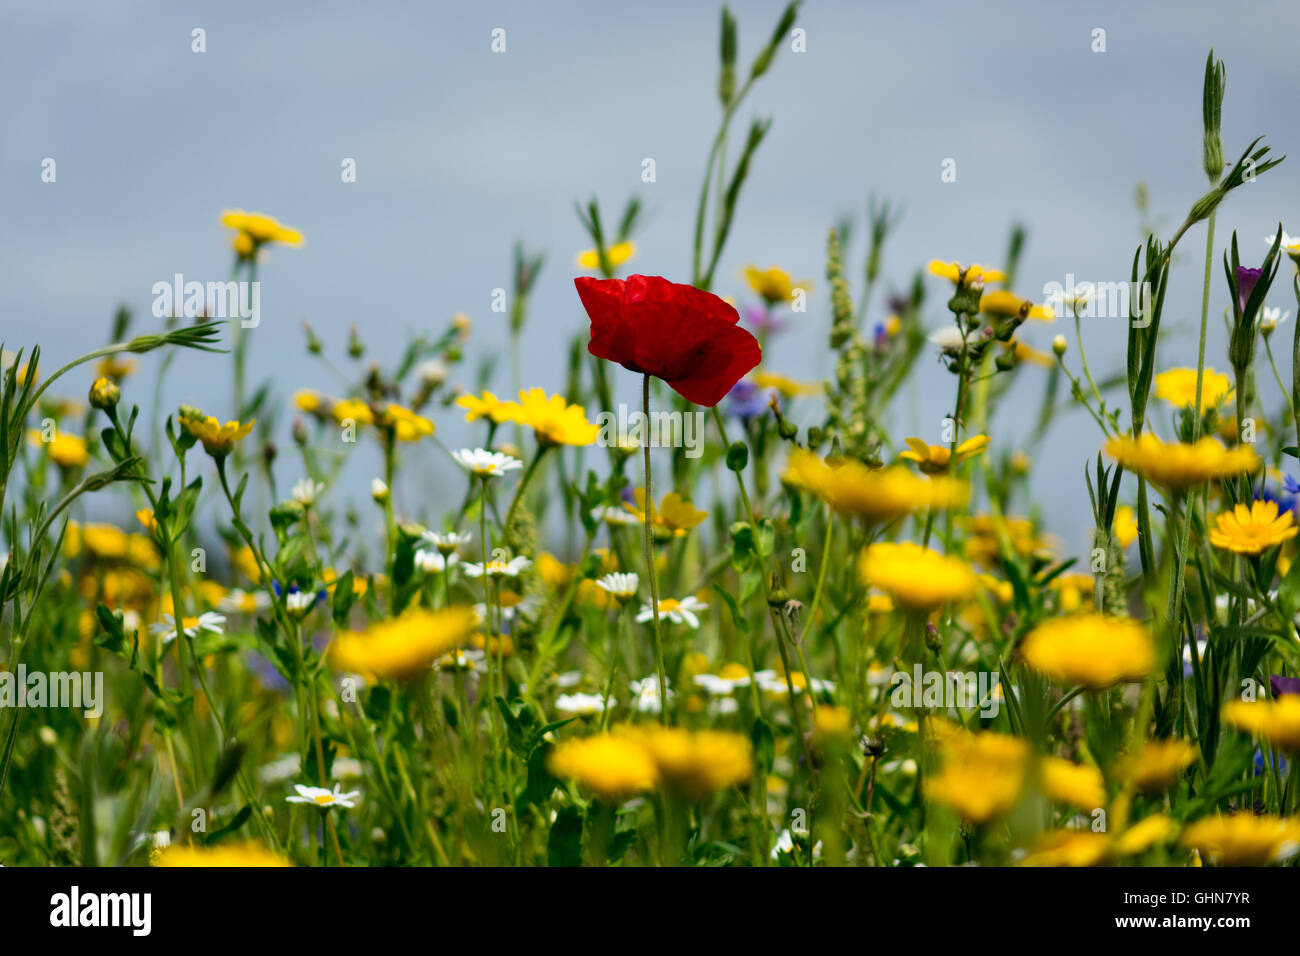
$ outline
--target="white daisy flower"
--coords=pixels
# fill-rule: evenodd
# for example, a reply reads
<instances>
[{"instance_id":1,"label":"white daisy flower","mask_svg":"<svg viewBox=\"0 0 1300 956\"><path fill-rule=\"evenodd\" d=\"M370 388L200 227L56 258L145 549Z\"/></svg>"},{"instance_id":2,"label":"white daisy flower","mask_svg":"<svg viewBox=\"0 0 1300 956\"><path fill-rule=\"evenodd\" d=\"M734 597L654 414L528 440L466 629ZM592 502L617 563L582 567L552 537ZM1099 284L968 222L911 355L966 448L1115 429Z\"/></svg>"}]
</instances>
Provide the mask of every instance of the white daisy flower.
<instances>
[{"instance_id":1,"label":"white daisy flower","mask_svg":"<svg viewBox=\"0 0 1300 956\"><path fill-rule=\"evenodd\" d=\"M770 853L772 859L778 859L780 853L793 854L795 847L792 833L789 829L785 829L779 835ZM813 847L813 855L814 859L820 858L822 844L819 840Z\"/></svg>"},{"instance_id":2,"label":"white daisy flower","mask_svg":"<svg viewBox=\"0 0 1300 956\"><path fill-rule=\"evenodd\" d=\"M732 679L725 678L711 674L699 674L694 676L693 681L695 685L705 690L708 695L715 697L728 697L738 688L749 686L750 680L749 676Z\"/></svg>"},{"instance_id":3,"label":"white daisy flower","mask_svg":"<svg viewBox=\"0 0 1300 956\"><path fill-rule=\"evenodd\" d=\"M641 526L641 521L626 509L610 506L594 507L590 513L592 518L599 522L603 522L611 526Z\"/></svg>"},{"instance_id":4,"label":"white daisy flower","mask_svg":"<svg viewBox=\"0 0 1300 956\"><path fill-rule=\"evenodd\" d=\"M471 533L425 531L421 537L435 546L438 551L444 555L453 555L460 546L469 544L473 538Z\"/></svg>"},{"instance_id":5,"label":"white daisy flower","mask_svg":"<svg viewBox=\"0 0 1300 956\"><path fill-rule=\"evenodd\" d=\"M324 809L336 806L349 809L355 807L355 800L360 797L360 791L353 791L342 793L340 784L336 784L333 791L322 788L295 784L296 796L285 797L287 802L314 805Z\"/></svg>"},{"instance_id":6,"label":"white daisy flower","mask_svg":"<svg viewBox=\"0 0 1300 956\"><path fill-rule=\"evenodd\" d=\"M1292 237L1283 230L1281 242L1279 248L1280 251L1286 254L1300 254L1300 237ZM1276 237L1276 232L1265 237L1266 244L1271 247Z\"/></svg>"},{"instance_id":7,"label":"white daisy flower","mask_svg":"<svg viewBox=\"0 0 1300 956\"><path fill-rule=\"evenodd\" d=\"M440 670L463 670L475 676L482 668L486 658L485 651L477 649L455 650L445 655L436 662L436 667Z\"/></svg>"},{"instance_id":8,"label":"white daisy flower","mask_svg":"<svg viewBox=\"0 0 1300 956\"><path fill-rule=\"evenodd\" d=\"M596 580L596 584L619 600L628 600L636 596L639 583L639 576L635 573L616 573L607 574Z\"/></svg>"},{"instance_id":9,"label":"white daisy flower","mask_svg":"<svg viewBox=\"0 0 1300 956\"><path fill-rule=\"evenodd\" d=\"M222 633L226 619L224 615L213 612L206 612L196 617L189 617L183 618L181 625L187 638L195 638L200 632ZM175 619L171 614L164 614L162 621L156 623L151 626L152 632L163 636L163 644L175 638L177 627Z\"/></svg>"},{"instance_id":10,"label":"white daisy flower","mask_svg":"<svg viewBox=\"0 0 1300 956\"><path fill-rule=\"evenodd\" d=\"M300 619L306 617L318 600L318 596L315 591L300 591L289 592L285 597L286 608L290 615Z\"/></svg>"},{"instance_id":11,"label":"white daisy flower","mask_svg":"<svg viewBox=\"0 0 1300 956\"><path fill-rule=\"evenodd\" d=\"M300 770L300 761L298 755L291 754L284 757L260 766L257 771L257 777L264 784L272 785L284 782L298 775Z\"/></svg>"},{"instance_id":12,"label":"white daisy flower","mask_svg":"<svg viewBox=\"0 0 1300 956\"><path fill-rule=\"evenodd\" d=\"M705 609L709 606L692 595L679 600L668 598L659 600L658 608L660 619L665 618L673 623L685 623L693 629L699 629L700 623L695 612ZM649 603L643 605L636 619L639 624L653 620L653 611Z\"/></svg>"},{"instance_id":13,"label":"white daisy flower","mask_svg":"<svg viewBox=\"0 0 1300 956\"><path fill-rule=\"evenodd\" d=\"M452 457L469 472L478 477L499 477L510 471L523 468L523 461L498 452L477 448L472 450L462 449L452 453Z\"/></svg>"},{"instance_id":14,"label":"white daisy flower","mask_svg":"<svg viewBox=\"0 0 1300 956\"><path fill-rule=\"evenodd\" d=\"M309 478L303 478L292 487L291 494L293 499L305 507L311 507L326 488L323 483L315 482Z\"/></svg>"},{"instance_id":15,"label":"white daisy flower","mask_svg":"<svg viewBox=\"0 0 1300 956\"><path fill-rule=\"evenodd\" d=\"M486 566L486 574L490 577L497 577L501 576L516 577L533 563L528 557L518 556L509 561L495 560L489 561ZM465 563L464 572L469 578L478 578L484 576L485 568L482 563Z\"/></svg>"},{"instance_id":16,"label":"white daisy flower","mask_svg":"<svg viewBox=\"0 0 1300 956\"><path fill-rule=\"evenodd\" d=\"M604 713L606 700L600 695L581 693L561 695L555 701L556 710L561 714L568 716L589 716ZM612 709L618 702L611 697L608 701L608 708Z\"/></svg>"},{"instance_id":17,"label":"white daisy flower","mask_svg":"<svg viewBox=\"0 0 1300 956\"><path fill-rule=\"evenodd\" d=\"M441 574L450 566L458 562L458 557L454 552L448 557L435 550L417 549L414 555L414 564L417 569L427 574Z\"/></svg>"},{"instance_id":18,"label":"white daisy flower","mask_svg":"<svg viewBox=\"0 0 1300 956\"><path fill-rule=\"evenodd\" d=\"M1289 311L1283 311L1280 307L1276 308L1265 307L1262 309L1260 327L1262 332L1270 332L1275 331L1277 327L1285 322L1290 315Z\"/></svg>"},{"instance_id":19,"label":"white daisy flower","mask_svg":"<svg viewBox=\"0 0 1300 956\"><path fill-rule=\"evenodd\" d=\"M237 588L231 590L218 601L218 608L228 613L251 614L268 609L271 605L270 596L264 591L250 591Z\"/></svg>"},{"instance_id":20,"label":"white daisy flower","mask_svg":"<svg viewBox=\"0 0 1300 956\"><path fill-rule=\"evenodd\" d=\"M501 604L500 611L502 620L507 623L513 622L516 617L532 618L540 607L542 602L540 598L534 595L530 595L512 604ZM486 605L478 601L473 608L480 626L486 626L487 620ZM491 610L496 613L497 606L494 604Z\"/></svg>"},{"instance_id":21,"label":"white daisy flower","mask_svg":"<svg viewBox=\"0 0 1300 956\"><path fill-rule=\"evenodd\" d=\"M635 698L632 706L638 713L657 714L661 712L661 706L657 676L652 675L641 680L630 682L630 687ZM676 695L671 686L671 681L665 678L668 696L670 700Z\"/></svg>"},{"instance_id":22,"label":"white daisy flower","mask_svg":"<svg viewBox=\"0 0 1300 956\"><path fill-rule=\"evenodd\" d=\"M359 778L363 776L363 768L361 763L354 758L340 757L334 760L331 769L331 779L342 780L354 778Z\"/></svg>"}]
</instances>

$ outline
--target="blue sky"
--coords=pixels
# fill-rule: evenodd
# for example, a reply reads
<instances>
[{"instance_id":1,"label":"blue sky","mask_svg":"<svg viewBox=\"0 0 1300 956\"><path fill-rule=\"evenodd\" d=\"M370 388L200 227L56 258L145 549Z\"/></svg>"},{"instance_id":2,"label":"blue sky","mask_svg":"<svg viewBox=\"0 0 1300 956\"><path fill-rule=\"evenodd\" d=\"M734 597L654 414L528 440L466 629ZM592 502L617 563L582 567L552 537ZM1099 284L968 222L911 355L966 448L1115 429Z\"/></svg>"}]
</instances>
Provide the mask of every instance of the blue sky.
<instances>
[{"instance_id":1,"label":"blue sky","mask_svg":"<svg viewBox=\"0 0 1300 956\"><path fill-rule=\"evenodd\" d=\"M328 372L305 354L299 321L309 318L340 364L348 326L356 322L373 355L394 360L409 332L439 330L457 310L476 320L467 377L482 353L505 343L502 317L488 311L492 288L509 285L510 246L517 237L548 254L525 335L525 382L559 388L566 341L586 323L571 286L573 254L585 243L572 203L596 194L608 210L638 194L649 213L635 269L687 280L695 196L716 120L717 6L699 2L615 3L81 3L8 1L0 11L0 102L6 122L0 145L0 260L6 264L2 335L9 347L39 341L52 364L105 340L113 308L126 301L147 325L152 283L174 275L217 281L229 270L223 207L268 211L307 235L301 250L275 250L261 272L263 317L250 353L252 381L273 376L285 402L295 387L335 388ZM827 321L823 257L826 228L873 193L901 202L905 215L884 257L888 281L901 285L931 258L1000 262L1012 221L1030 230L1018 286L1028 296L1067 276L1122 281L1139 238L1134 189L1143 180L1166 236L1206 186L1200 166L1200 81L1209 47L1228 63L1224 151L1236 154L1256 134L1293 159L1233 195L1219 216L1219 247L1238 229L1247 262L1259 257L1279 220L1300 233L1300 131L1294 106L1300 63L1292 52L1300 15L1295 3L811 3L800 13L808 51L782 54L739 115L774 118L747 184L715 291L740 296L745 262L776 263L818 282L803 320L814 331L775 341L766 364L796 377L813 374ZM1079 551L1088 519L1082 469L1100 442L1094 425L1080 412L1062 417L1037 459L1035 483L1051 525ZM1165 364L1194 361L1204 231L1188 235L1166 311ZM896 432L934 439L951 398L951 378L927 356L916 386L896 407ZM229 372L204 356L178 358L165 397L229 415ZM995 426L995 443L1012 445L1036 414L1041 372L1028 368ZM777 19L779 2L735 3L746 63ZM1124 328L1102 320L1085 331L1095 371L1119 368ZM365 452L350 466L344 494L361 494L378 464ZM156 359L148 360L128 397L147 405ZM431 447L415 458L433 482L451 477ZM927 326L944 322L940 282L931 279ZM1210 362L1224 368L1222 323L1211 322ZM1057 328L1036 327L1025 337L1045 349ZM340 182L342 158L357 159L358 182ZM449 443L463 433L453 415L438 420ZM57 160L57 183L41 183L42 158ZM207 53L190 52L192 28L206 30ZM657 182L640 182L642 158L656 159ZM507 53L489 51L494 27L506 29ZM1227 303L1217 264L1212 317ZM957 182L939 181L944 158L957 160ZM1091 52L1093 28L1106 30L1106 53ZM1265 399L1280 401L1261 375Z\"/></svg>"}]
</instances>

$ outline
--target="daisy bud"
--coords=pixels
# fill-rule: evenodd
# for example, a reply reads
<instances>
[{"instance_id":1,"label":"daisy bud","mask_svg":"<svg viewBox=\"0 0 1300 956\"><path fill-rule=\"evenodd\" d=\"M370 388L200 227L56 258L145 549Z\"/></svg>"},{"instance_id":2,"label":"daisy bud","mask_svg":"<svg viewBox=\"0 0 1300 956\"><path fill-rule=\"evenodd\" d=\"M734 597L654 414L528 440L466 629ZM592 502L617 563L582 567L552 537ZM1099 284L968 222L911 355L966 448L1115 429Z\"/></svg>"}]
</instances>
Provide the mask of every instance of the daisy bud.
<instances>
[{"instance_id":1,"label":"daisy bud","mask_svg":"<svg viewBox=\"0 0 1300 956\"><path fill-rule=\"evenodd\" d=\"M1053 353L1058 357L1062 357L1066 354L1067 348L1067 341L1064 335L1058 334L1053 338L1052 345Z\"/></svg>"},{"instance_id":2,"label":"daisy bud","mask_svg":"<svg viewBox=\"0 0 1300 956\"><path fill-rule=\"evenodd\" d=\"M106 411L111 410L116 406L120 399L120 388L108 378L102 376L97 378L93 381L89 394L89 402L92 407Z\"/></svg>"},{"instance_id":3,"label":"daisy bud","mask_svg":"<svg viewBox=\"0 0 1300 956\"><path fill-rule=\"evenodd\" d=\"M372 479L370 488L372 498L376 503L383 504L389 499L389 488L387 484L378 478Z\"/></svg>"}]
</instances>

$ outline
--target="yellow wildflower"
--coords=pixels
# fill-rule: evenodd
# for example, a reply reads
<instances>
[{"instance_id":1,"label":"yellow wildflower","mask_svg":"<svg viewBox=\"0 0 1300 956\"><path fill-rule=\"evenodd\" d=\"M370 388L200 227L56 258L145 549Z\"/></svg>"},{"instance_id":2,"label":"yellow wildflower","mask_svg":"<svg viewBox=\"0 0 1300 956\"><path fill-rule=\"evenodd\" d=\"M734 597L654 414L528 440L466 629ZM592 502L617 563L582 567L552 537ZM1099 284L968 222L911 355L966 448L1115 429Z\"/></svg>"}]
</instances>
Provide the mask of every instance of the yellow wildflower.
<instances>
[{"instance_id":1,"label":"yellow wildflower","mask_svg":"<svg viewBox=\"0 0 1300 956\"><path fill-rule=\"evenodd\" d=\"M1205 437L1194 444L1177 442L1166 444L1149 431L1136 439L1118 436L1107 443L1105 452L1127 469L1142 475L1150 482L1167 488L1182 489L1215 480L1254 471L1259 465L1259 458L1251 448L1242 446L1229 450L1213 438Z\"/></svg>"},{"instance_id":2,"label":"yellow wildflower","mask_svg":"<svg viewBox=\"0 0 1300 956\"><path fill-rule=\"evenodd\" d=\"M223 458L230 453L235 442L241 440L251 432L255 419L243 424L236 421L228 421L224 425L212 416L201 417L182 414L179 419L180 423L188 432L202 443L207 453L215 458Z\"/></svg>"},{"instance_id":3,"label":"yellow wildflower","mask_svg":"<svg viewBox=\"0 0 1300 956\"><path fill-rule=\"evenodd\" d=\"M1019 865L1029 867L1085 867L1097 865L1105 861L1112 851L1112 844L1108 834L1082 830L1058 830L1045 833L1038 838L1030 852L1021 861Z\"/></svg>"},{"instance_id":4,"label":"yellow wildflower","mask_svg":"<svg viewBox=\"0 0 1300 956\"><path fill-rule=\"evenodd\" d=\"M919 478L903 465L874 470L855 460L845 460L828 463L807 449L797 448L791 453L784 479L787 483L812 493L841 513L878 521L886 521L918 510L958 507L967 501L968 491L965 483L946 477L937 477L930 480Z\"/></svg>"},{"instance_id":5,"label":"yellow wildflower","mask_svg":"<svg viewBox=\"0 0 1300 956\"><path fill-rule=\"evenodd\" d=\"M1161 790L1174 782L1182 771L1197 759L1197 747L1187 741L1172 739L1147 740L1136 754L1129 754L1122 758L1119 765L1120 772L1131 780L1138 789L1145 792Z\"/></svg>"},{"instance_id":6,"label":"yellow wildflower","mask_svg":"<svg viewBox=\"0 0 1300 956\"><path fill-rule=\"evenodd\" d=\"M651 522L653 527L676 537L685 536L689 530L701 524L708 516L708 512L695 509L693 505L676 492L670 492L665 494L658 508L651 507ZM644 489L638 488L634 490L635 505L625 502L624 507L644 523L646 502Z\"/></svg>"},{"instance_id":7,"label":"yellow wildflower","mask_svg":"<svg viewBox=\"0 0 1300 956\"><path fill-rule=\"evenodd\" d=\"M744 276L751 289L769 305L790 301L796 289L801 289L806 292L811 289L811 280L794 281L788 272L775 266L763 270L753 265L747 265L744 271Z\"/></svg>"},{"instance_id":8,"label":"yellow wildflower","mask_svg":"<svg viewBox=\"0 0 1300 956\"><path fill-rule=\"evenodd\" d=\"M45 441L41 431L33 429L28 432L29 443L45 447L51 460L61 469L82 468L89 460L89 454L83 437L56 430L51 440Z\"/></svg>"},{"instance_id":9,"label":"yellow wildflower","mask_svg":"<svg viewBox=\"0 0 1300 956\"><path fill-rule=\"evenodd\" d=\"M162 867L288 867L293 865L288 860L259 844L248 842L231 842L209 847L174 845L162 849L154 865Z\"/></svg>"},{"instance_id":10,"label":"yellow wildflower","mask_svg":"<svg viewBox=\"0 0 1300 956\"><path fill-rule=\"evenodd\" d=\"M1209 538L1212 545L1240 554L1255 555L1295 537L1300 530L1294 523L1294 513L1289 509L1279 517L1277 501L1256 500L1249 505L1238 503L1232 511L1219 514L1215 519L1215 527L1210 529Z\"/></svg>"},{"instance_id":11,"label":"yellow wildflower","mask_svg":"<svg viewBox=\"0 0 1300 956\"><path fill-rule=\"evenodd\" d=\"M879 542L869 546L862 554L858 570L864 584L887 592L896 603L911 611L924 612L933 610L946 603L971 596L979 585L974 571L964 561L943 555L911 542L895 543Z\"/></svg>"},{"instance_id":12,"label":"yellow wildflower","mask_svg":"<svg viewBox=\"0 0 1300 956\"><path fill-rule=\"evenodd\" d=\"M970 283L979 280L985 283L1004 281L1006 277L1003 271L974 264L967 268L956 262L944 262L936 259L931 261L928 266L928 270L933 274L957 283L964 269L966 282Z\"/></svg>"},{"instance_id":13,"label":"yellow wildflower","mask_svg":"<svg viewBox=\"0 0 1300 956\"><path fill-rule=\"evenodd\" d=\"M407 679L429 669L435 660L468 640L476 623L474 612L467 607L450 607L438 611L412 610L399 617L375 624L362 633L350 632L338 637L331 651L332 662L337 669L382 678Z\"/></svg>"},{"instance_id":14,"label":"yellow wildflower","mask_svg":"<svg viewBox=\"0 0 1300 956\"><path fill-rule=\"evenodd\" d=\"M754 768L751 743L747 737L736 733L710 730L698 731L649 725L617 728L617 734L641 744L654 762L660 778L666 787L680 791L693 798L702 798L713 792L744 783L752 776Z\"/></svg>"},{"instance_id":15,"label":"yellow wildflower","mask_svg":"<svg viewBox=\"0 0 1300 956\"><path fill-rule=\"evenodd\" d=\"M259 246L274 242L296 247L302 245L303 235L297 230L282 224L272 217L261 213L251 213L236 209L223 211L221 221L223 225L237 231L236 242L236 250L248 250L241 253L246 257L252 255ZM241 244L240 237L245 237Z\"/></svg>"},{"instance_id":16,"label":"yellow wildflower","mask_svg":"<svg viewBox=\"0 0 1300 956\"><path fill-rule=\"evenodd\" d=\"M911 437L904 439L910 448L900 453L900 458L906 459L916 462L923 473L930 475L945 474L953 463L953 450L947 445L929 445L918 438ZM983 452L990 442L990 437L982 434L970 438L959 444L955 450L955 464L958 464Z\"/></svg>"},{"instance_id":17,"label":"yellow wildflower","mask_svg":"<svg viewBox=\"0 0 1300 956\"><path fill-rule=\"evenodd\" d=\"M1019 652L1030 667L1060 682L1082 685L1091 690L1103 690L1123 682L1140 681L1155 668L1155 648L1148 629L1137 621L1090 612L1073 616L1053 619L1041 624L1024 639Z\"/></svg>"},{"instance_id":18,"label":"yellow wildflower","mask_svg":"<svg viewBox=\"0 0 1300 956\"><path fill-rule=\"evenodd\" d=\"M1242 731L1261 738L1272 746L1291 753L1300 752L1300 696L1288 694L1280 697L1273 701L1248 702L1239 700L1231 701L1224 706L1222 716L1224 721Z\"/></svg>"},{"instance_id":19,"label":"yellow wildflower","mask_svg":"<svg viewBox=\"0 0 1300 956\"><path fill-rule=\"evenodd\" d=\"M760 388L774 390L783 397L789 399L797 397L818 394L822 391L821 383L814 383L799 382L781 374L760 370L756 370L753 375L753 382Z\"/></svg>"},{"instance_id":20,"label":"yellow wildflower","mask_svg":"<svg viewBox=\"0 0 1300 956\"><path fill-rule=\"evenodd\" d=\"M1125 549L1138 535L1138 526L1134 509L1126 505L1116 509L1113 520L1113 534L1121 549Z\"/></svg>"},{"instance_id":21,"label":"yellow wildflower","mask_svg":"<svg viewBox=\"0 0 1300 956\"><path fill-rule=\"evenodd\" d=\"M939 740L940 770L927 781L926 794L930 800L946 805L974 823L983 823L1010 810L1018 802L1024 786L1029 748L1023 739L988 731L973 733L959 729L941 733Z\"/></svg>"},{"instance_id":22,"label":"yellow wildflower","mask_svg":"<svg viewBox=\"0 0 1300 956\"><path fill-rule=\"evenodd\" d=\"M612 268L617 268L634 256L636 252L636 245L630 241L623 241L606 248L607 261ZM593 248L579 252L576 262L577 267L588 270L595 270L600 268L600 257L597 249Z\"/></svg>"},{"instance_id":23,"label":"yellow wildflower","mask_svg":"<svg viewBox=\"0 0 1300 956\"><path fill-rule=\"evenodd\" d=\"M547 764L550 771L556 777L575 780L604 799L610 801L620 800L651 789L658 780L657 765L648 751L639 741L620 735L605 733L596 736L562 742L548 755Z\"/></svg>"},{"instance_id":24,"label":"yellow wildflower","mask_svg":"<svg viewBox=\"0 0 1300 956\"><path fill-rule=\"evenodd\" d=\"M562 395L556 394L548 397L542 387L519 392L518 422L533 429L540 445L565 445L584 446L594 444L600 432L600 427L589 422L582 406L569 404Z\"/></svg>"},{"instance_id":25,"label":"yellow wildflower","mask_svg":"<svg viewBox=\"0 0 1300 956\"><path fill-rule=\"evenodd\" d=\"M1176 368L1155 375L1155 396L1169 403L1177 409L1190 408L1195 404L1197 370L1193 368ZM1202 380L1201 413L1217 408L1231 397L1234 392L1230 378L1206 366Z\"/></svg>"},{"instance_id":26,"label":"yellow wildflower","mask_svg":"<svg viewBox=\"0 0 1300 956\"><path fill-rule=\"evenodd\" d=\"M1232 816L1217 815L1196 821L1185 829L1180 840L1184 846L1193 847L1220 864L1230 866L1264 865L1293 856L1300 847L1300 818L1240 813Z\"/></svg>"},{"instance_id":27,"label":"yellow wildflower","mask_svg":"<svg viewBox=\"0 0 1300 956\"><path fill-rule=\"evenodd\" d=\"M1075 764L1059 757L1044 757L1041 764L1043 790L1050 799L1088 812L1105 804L1105 789L1101 773L1096 767Z\"/></svg>"},{"instance_id":28,"label":"yellow wildflower","mask_svg":"<svg viewBox=\"0 0 1300 956\"><path fill-rule=\"evenodd\" d=\"M502 401L489 391L483 391L481 398L470 395L463 395L457 398L456 404L466 410L466 422L473 422L483 417L488 417L498 424L505 422L519 421L520 406L514 402Z\"/></svg>"},{"instance_id":29,"label":"yellow wildflower","mask_svg":"<svg viewBox=\"0 0 1300 956\"><path fill-rule=\"evenodd\" d=\"M382 408L376 419L376 426L383 430L391 432L399 442L413 442L434 433L434 425L432 421L400 405L389 403Z\"/></svg>"}]
</instances>

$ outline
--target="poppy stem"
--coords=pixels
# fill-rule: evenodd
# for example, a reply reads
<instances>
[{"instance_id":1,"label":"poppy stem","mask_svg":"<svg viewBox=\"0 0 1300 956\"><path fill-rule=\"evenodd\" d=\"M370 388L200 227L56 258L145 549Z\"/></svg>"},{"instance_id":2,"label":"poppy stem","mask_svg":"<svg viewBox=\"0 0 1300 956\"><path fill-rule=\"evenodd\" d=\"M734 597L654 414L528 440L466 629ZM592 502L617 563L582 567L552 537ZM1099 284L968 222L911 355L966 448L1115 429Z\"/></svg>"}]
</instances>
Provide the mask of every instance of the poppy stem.
<instances>
[{"instance_id":1,"label":"poppy stem","mask_svg":"<svg viewBox=\"0 0 1300 956\"><path fill-rule=\"evenodd\" d=\"M645 479L645 505L643 513L644 547L651 598L652 618L652 637L659 690L661 723L670 724L664 661L660 632L659 597L653 541L652 518L654 503L651 479L651 458L649 441L643 441L643 456ZM643 375L643 413L645 422L650 422L650 373Z\"/></svg>"}]
</instances>

